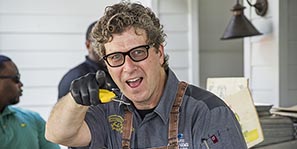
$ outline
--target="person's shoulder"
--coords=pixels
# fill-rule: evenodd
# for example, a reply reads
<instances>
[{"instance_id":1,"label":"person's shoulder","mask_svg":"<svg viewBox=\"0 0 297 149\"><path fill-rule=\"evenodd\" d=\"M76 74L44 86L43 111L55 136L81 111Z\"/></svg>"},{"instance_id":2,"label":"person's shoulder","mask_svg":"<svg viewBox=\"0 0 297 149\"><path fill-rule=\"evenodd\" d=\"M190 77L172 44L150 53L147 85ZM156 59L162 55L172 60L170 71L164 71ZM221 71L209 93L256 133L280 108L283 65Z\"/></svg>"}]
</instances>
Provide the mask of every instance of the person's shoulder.
<instances>
[{"instance_id":1,"label":"person's shoulder","mask_svg":"<svg viewBox=\"0 0 297 149\"><path fill-rule=\"evenodd\" d=\"M10 107L16 114L16 115L20 116L24 118L26 118L38 120L43 120L43 119L38 112L37 112L30 110L19 107L10 106L12 107Z\"/></svg>"},{"instance_id":2,"label":"person's shoulder","mask_svg":"<svg viewBox=\"0 0 297 149\"><path fill-rule=\"evenodd\" d=\"M64 76L64 77L67 76L76 76L74 75L80 76L81 74L81 70L85 67L86 67L84 63L82 63L70 69Z\"/></svg>"},{"instance_id":3,"label":"person's shoulder","mask_svg":"<svg viewBox=\"0 0 297 149\"><path fill-rule=\"evenodd\" d=\"M186 91L185 95L186 95L195 100L202 102L207 106L209 110L211 110L217 107L219 107L226 106L225 102L214 94L209 91L206 90L196 86L192 85L188 85L187 91Z\"/></svg>"},{"instance_id":4,"label":"person's shoulder","mask_svg":"<svg viewBox=\"0 0 297 149\"><path fill-rule=\"evenodd\" d=\"M72 68L65 74L64 75L62 79L63 80L72 80L84 75L90 72L92 72L92 70L89 65L85 62L83 62L81 63L76 66Z\"/></svg>"},{"instance_id":5,"label":"person's shoulder","mask_svg":"<svg viewBox=\"0 0 297 149\"><path fill-rule=\"evenodd\" d=\"M60 82L60 84L63 83L69 83L73 80L85 74L82 73L83 67L85 67L83 63L80 64L72 68L67 72L65 73Z\"/></svg>"}]
</instances>

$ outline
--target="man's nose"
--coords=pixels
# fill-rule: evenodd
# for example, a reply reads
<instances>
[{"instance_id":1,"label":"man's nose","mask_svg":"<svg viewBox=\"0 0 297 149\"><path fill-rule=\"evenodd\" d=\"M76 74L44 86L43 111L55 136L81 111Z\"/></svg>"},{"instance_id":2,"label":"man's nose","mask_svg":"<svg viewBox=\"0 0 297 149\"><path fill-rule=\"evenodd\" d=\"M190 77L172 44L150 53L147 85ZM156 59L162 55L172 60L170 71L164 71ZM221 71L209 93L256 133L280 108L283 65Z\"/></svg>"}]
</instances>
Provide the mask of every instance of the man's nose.
<instances>
[{"instance_id":1,"label":"man's nose","mask_svg":"<svg viewBox=\"0 0 297 149\"><path fill-rule=\"evenodd\" d=\"M18 84L20 87L23 87L23 84L20 80Z\"/></svg>"},{"instance_id":2,"label":"man's nose","mask_svg":"<svg viewBox=\"0 0 297 149\"><path fill-rule=\"evenodd\" d=\"M127 70L129 71L131 69L135 69L135 62L131 59L129 55L126 55L125 57L125 61L123 65L124 66L124 70L128 71Z\"/></svg>"}]
</instances>

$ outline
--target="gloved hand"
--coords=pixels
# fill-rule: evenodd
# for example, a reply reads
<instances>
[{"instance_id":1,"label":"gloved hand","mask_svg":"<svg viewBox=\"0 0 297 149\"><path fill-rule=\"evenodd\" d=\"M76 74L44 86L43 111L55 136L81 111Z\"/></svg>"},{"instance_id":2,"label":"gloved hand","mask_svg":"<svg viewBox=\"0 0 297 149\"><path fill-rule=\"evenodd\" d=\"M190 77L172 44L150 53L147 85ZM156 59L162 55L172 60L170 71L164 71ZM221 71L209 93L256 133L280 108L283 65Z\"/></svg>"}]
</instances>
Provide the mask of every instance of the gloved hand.
<instances>
[{"instance_id":1,"label":"gloved hand","mask_svg":"<svg viewBox=\"0 0 297 149\"><path fill-rule=\"evenodd\" d=\"M76 102L76 103L87 106L93 105L97 105L101 103L101 102L99 99L99 88L107 88L105 79L106 80L104 71L99 70L95 73L89 73L77 79L72 81L70 88L70 91L72 96Z\"/></svg>"}]
</instances>

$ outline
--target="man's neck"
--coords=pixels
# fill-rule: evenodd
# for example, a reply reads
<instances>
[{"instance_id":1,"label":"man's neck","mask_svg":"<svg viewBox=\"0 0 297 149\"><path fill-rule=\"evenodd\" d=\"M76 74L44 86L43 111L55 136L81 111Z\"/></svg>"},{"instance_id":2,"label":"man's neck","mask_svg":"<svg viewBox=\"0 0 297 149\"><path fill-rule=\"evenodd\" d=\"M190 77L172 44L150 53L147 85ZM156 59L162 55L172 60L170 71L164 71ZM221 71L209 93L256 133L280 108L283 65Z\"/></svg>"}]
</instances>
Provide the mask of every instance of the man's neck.
<instances>
[{"instance_id":1,"label":"man's neck","mask_svg":"<svg viewBox=\"0 0 297 149\"><path fill-rule=\"evenodd\" d=\"M143 118L144 120L145 115L146 115L154 111L155 108L151 108L153 109L139 110L137 108L137 111L139 114L142 120Z\"/></svg>"}]
</instances>

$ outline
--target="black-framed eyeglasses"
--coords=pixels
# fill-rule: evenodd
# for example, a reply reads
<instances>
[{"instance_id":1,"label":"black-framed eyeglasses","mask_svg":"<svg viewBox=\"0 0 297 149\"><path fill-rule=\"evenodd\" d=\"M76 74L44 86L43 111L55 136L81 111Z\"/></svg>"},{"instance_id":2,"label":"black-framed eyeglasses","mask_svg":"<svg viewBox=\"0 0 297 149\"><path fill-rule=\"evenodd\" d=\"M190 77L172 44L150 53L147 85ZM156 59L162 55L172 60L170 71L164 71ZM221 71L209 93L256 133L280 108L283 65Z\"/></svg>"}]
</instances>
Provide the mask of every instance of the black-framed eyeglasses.
<instances>
[{"instance_id":1,"label":"black-framed eyeglasses","mask_svg":"<svg viewBox=\"0 0 297 149\"><path fill-rule=\"evenodd\" d=\"M145 60L148 56L149 55L148 50L154 45L142 45L140 46L135 47L130 50L126 52L117 52L111 53L107 55L106 55L102 58L107 62L110 67L117 67L122 66L125 62L125 58L127 54L134 62L139 62Z\"/></svg>"},{"instance_id":2,"label":"black-framed eyeglasses","mask_svg":"<svg viewBox=\"0 0 297 149\"><path fill-rule=\"evenodd\" d=\"M18 73L17 75L7 76L0 76L0 79L10 79L14 81L16 83L20 83L21 81L20 80L20 76Z\"/></svg>"}]
</instances>

